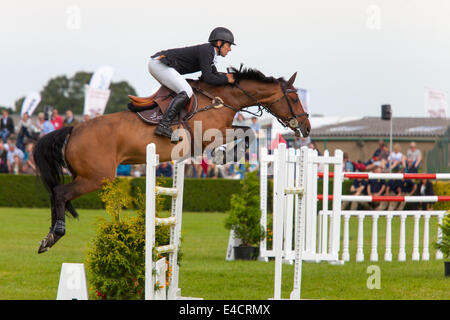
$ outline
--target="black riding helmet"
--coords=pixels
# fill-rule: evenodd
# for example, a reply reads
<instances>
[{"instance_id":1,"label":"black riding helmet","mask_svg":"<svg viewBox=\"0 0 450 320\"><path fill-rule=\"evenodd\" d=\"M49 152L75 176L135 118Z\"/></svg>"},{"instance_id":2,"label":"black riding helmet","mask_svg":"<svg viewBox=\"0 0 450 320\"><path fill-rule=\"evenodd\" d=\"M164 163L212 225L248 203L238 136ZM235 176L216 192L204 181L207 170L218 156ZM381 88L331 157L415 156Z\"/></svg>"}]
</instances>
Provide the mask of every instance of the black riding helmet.
<instances>
[{"instance_id":1,"label":"black riding helmet","mask_svg":"<svg viewBox=\"0 0 450 320\"><path fill-rule=\"evenodd\" d=\"M208 41L214 45L214 42L220 40L224 43L220 46L221 47L215 46L219 49L219 53L222 45L223 46L225 41L232 45L236 45L234 42L234 37L232 33L229 29L222 27L215 27L217 28L213 29L209 37Z\"/></svg>"}]
</instances>

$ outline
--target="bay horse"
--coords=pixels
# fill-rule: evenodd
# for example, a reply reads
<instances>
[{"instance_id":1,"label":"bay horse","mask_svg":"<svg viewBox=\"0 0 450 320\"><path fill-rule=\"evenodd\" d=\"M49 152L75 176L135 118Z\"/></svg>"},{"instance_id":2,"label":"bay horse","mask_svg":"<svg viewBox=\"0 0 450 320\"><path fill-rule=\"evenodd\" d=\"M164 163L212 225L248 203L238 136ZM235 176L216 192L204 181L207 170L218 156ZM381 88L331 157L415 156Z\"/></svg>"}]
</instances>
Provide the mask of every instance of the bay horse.
<instances>
[{"instance_id":1,"label":"bay horse","mask_svg":"<svg viewBox=\"0 0 450 320\"><path fill-rule=\"evenodd\" d=\"M146 162L146 145L154 142L161 162L170 161L172 150L176 145L172 144L168 138L158 136L154 134L156 126L147 125L134 112L124 111L97 117L71 127L65 127L50 133L38 140L34 152L34 159L43 183L50 195L51 205L51 225L49 233L41 242L38 253L47 252L65 233L65 210L75 217L79 216L70 201L84 194L100 189L106 179L112 181L115 177L118 164L142 164ZM233 120L237 112L244 108L257 105L277 118L279 122L293 130L298 135L308 136L311 128L309 120L293 85L296 73L287 81L282 78L267 77L258 70L240 67L242 69L230 68L237 82L221 86L208 85L200 80L194 81L197 88L194 92L197 98L198 106L205 112L198 112L187 122L191 127L194 121L201 121L203 132L214 127L225 134L226 129L231 129ZM203 108L211 103L211 97L222 97L225 107L220 108ZM72 182L63 184L63 167L67 168L72 176ZM208 142L202 142L201 148L205 148Z\"/></svg>"}]
</instances>

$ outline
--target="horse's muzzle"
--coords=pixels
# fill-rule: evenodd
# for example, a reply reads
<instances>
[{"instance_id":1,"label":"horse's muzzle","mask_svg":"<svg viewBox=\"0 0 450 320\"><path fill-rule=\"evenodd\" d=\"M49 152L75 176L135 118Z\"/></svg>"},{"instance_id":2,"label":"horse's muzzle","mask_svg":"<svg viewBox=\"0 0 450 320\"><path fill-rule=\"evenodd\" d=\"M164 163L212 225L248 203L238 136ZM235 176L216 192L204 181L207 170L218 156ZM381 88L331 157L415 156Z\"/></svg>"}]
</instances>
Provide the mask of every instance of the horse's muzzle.
<instances>
[{"instance_id":1,"label":"horse's muzzle","mask_svg":"<svg viewBox=\"0 0 450 320\"><path fill-rule=\"evenodd\" d=\"M308 118L307 120L300 123L295 119L292 119L296 121L291 121L290 120L289 125L294 132L297 137L300 137L300 135L303 137L308 137L310 133L311 129L311 128Z\"/></svg>"}]
</instances>

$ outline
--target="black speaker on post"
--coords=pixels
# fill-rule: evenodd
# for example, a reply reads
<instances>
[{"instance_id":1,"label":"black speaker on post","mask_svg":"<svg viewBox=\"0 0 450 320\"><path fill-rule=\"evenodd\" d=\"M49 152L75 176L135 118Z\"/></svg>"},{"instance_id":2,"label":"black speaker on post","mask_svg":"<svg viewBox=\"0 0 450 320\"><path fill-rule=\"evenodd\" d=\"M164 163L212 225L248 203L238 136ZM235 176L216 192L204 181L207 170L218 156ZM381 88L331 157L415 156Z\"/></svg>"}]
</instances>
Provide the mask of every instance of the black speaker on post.
<instances>
[{"instance_id":1,"label":"black speaker on post","mask_svg":"<svg viewBox=\"0 0 450 320\"><path fill-rule=\"evenodd\" d=\"M381 119L384 120L391 120L392 115L392 111L391 106L390 104L383 104L381 107Z\"/></svg>"}]
</instances>

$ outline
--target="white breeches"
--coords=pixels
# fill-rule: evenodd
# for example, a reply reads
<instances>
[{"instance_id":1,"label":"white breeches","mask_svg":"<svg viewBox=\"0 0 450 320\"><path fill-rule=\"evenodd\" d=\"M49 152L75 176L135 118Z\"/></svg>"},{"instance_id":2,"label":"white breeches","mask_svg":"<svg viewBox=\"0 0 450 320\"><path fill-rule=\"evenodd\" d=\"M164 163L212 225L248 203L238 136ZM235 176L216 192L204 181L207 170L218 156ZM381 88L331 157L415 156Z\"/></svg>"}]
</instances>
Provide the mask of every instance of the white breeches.
<instances>
[{"instance_id":1,"label":"white breeches","mask_svg":"<svg viewBox=\"0 0 450 320\"><path fill-rule=\"evenodd\" d=\"M156 58L151 58L148 64L148 68L151 75L161 84L165 86L178 94L184 90L191 99L193 92L192 88L189 84L174 68L168 66L161 62Z\"/></svg>"}]
</instances>

